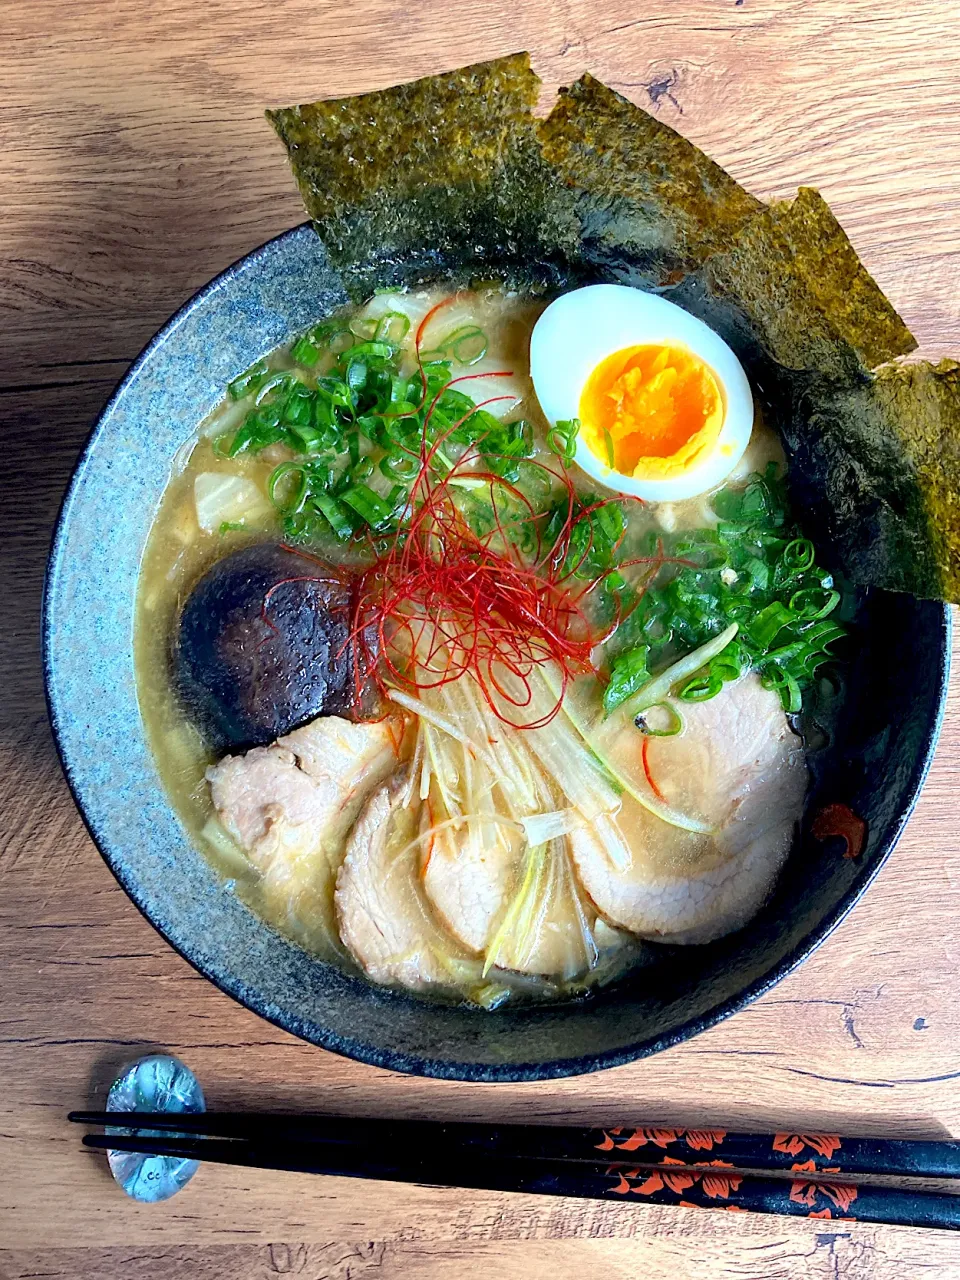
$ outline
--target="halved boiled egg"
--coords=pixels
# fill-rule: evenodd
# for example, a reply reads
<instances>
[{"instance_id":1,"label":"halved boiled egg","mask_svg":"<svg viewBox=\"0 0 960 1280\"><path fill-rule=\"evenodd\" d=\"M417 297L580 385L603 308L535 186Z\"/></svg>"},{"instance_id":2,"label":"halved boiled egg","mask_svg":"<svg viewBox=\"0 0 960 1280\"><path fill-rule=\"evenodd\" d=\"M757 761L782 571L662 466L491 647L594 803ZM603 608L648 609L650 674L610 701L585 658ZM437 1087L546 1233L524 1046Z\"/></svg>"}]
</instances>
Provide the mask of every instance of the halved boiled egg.
<instances>
[{"instance_id":1,"label":"halved boiled egg","mask_svg":"<svg viewBox=\"0 0 960 1280\"><path fill-rule=\"evenodd\" d=\"M747 376L730 347L703 322L666 299L620 284L599 284L575 290L558 297L540 316L531 335L530 370L537 398L550 425L577 418L581 421L575 458L580 467L604 486L651 501L673 501L698 495L719 486L739 462L749 442L754 420L754 405Z\"/></svg>"}]
</instances>

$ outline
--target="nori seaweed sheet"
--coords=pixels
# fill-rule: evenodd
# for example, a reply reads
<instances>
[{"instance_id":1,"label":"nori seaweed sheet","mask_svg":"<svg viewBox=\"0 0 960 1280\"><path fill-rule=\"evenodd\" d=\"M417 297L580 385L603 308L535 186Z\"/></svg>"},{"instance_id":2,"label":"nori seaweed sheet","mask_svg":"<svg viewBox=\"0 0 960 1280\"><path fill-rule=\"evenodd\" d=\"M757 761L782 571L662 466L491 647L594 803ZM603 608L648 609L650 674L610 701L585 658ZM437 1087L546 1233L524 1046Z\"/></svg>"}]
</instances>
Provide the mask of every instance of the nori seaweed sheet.
<instances>
[{"instance_id":1,"label":"nori seaweed sheet","mask_svg":"<svg viewBox=\"0 0 960 1280\"><path fill-rule=\"evenodd\" d=\"M917 343L863 265L822 196L810 187L801 187L794 201L773 203L740 229L732 244L708 262L707 272L714 291L733 298L759 331L766 349L779 364L792 369L807 369L843 377L915 350Z\"/></svg>"},{"instance_id":2,"label":"nori seaweed sheet","mask_svg":"<svg viewBox=\"0 0 960 1280\"><path fill-rule=\"evenodd\" d=\"M467 279L481 274L556 287L574 282L569 269L579 256L580 231L573 195L542 158L532 114L540 86L526 55L516 55L357 97L320 102L266 113L288 150L305 205L351 296L362 300L375 289L449 275Z\"/></svg>"},{"instance_id":3,"label":"nori seaweed sheet","mask_svg":"<svg viewBox=\"0 0 960 1280\"><path fill-rule=\"evenodd\" d=\"M700 266L709 255L725 247L765 206L685 138L588 74L560 93L556 105L538 130L544 155L566 184L579 192L578 210L584 251L595 261L655 279Z\"/></svg>"},{"instance_id":4,"label":"nori seaweed sheet","mask_svg":"<svg viewBox=\"0 0 960 1280\"><path fill-rule=\"evenodd\" d=\"M946 359L935 366L924 362L885 365L869 376L844 384L811 388L785 433L793 454L792 491L802 511L808 513L839 564L854 582L868 582L926 597L960 601L960 364Z\"/></svg>"},{"instance_id":5,"label":"nori seaweed sheet","mask_svg":"<svg viewBox=\"0 0 960 1280\"><path fill-rule=\"evenodd\" d=\"M547 120L533 119L540 84L523 53L372 93L267 112L285 145L308 212L351 296L359 300L378 289L435 280L503 279L523 287L553 292L596 280L616 280L662 293L713 325L743 361L765 416L780 430L790 457L790 483L798 514L829 560L853 582L960 601L960 365L891 362L916 349L912 335L863 266L838 222L816 190L801 187L795 200L764 205L685 138L588 75L561 93Z\"/></svg>"}]
</instances>

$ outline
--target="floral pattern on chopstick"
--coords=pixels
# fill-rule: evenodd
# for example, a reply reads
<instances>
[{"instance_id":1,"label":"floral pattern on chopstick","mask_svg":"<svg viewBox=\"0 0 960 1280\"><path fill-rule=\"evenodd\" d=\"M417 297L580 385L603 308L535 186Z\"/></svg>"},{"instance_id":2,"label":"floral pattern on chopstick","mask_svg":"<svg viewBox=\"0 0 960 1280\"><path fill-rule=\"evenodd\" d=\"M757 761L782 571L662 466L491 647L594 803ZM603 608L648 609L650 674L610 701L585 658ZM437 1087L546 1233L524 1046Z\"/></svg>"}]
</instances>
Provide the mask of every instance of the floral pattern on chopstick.
<instances>
[{"instance_id":1,"label":"floral pattern on chopstick","mask_svg":"<svg viewBox=\"0 0 960 1280\"><path fill-rule=\"evenodd\" d=\"M836 1151L841 1148L841 1141L838 1135L777 1133L774 1137L773 1144L773 1150L792 1155L799 1155L807 1146L824 1158L831 1158Z\"/></svg>"},{"instance_id":2,"label":"floral pattern on chopstick","mask_svg":"<svg viewBox=\"0 0 960 1280\"><path fill-rule=\"evenodd\" d=\"M835 1216L854 1217L848 1210L859 1194L857 1188L851 1185L836 1184L820 1181L794 1180L791 1185L789 1198L792 1202L810 1207L809 1217L830 1218ZM810 1173L816 1175L825 1171L817 1169L814 1160L798 1163L792 1166L793 1171ZM813 1206L823 1199L827 1199L832 1202L836 1212L828 1206L814 1210ZM832 1168L829 1172L839 1172Z\"/></svg>"},{"instance_id":3,"label":"floral pattern on chopstick","mask_svg":"<svg viewBox=\"0 0 960 1280\"><path fill-rule=\"evenodd\" d=\"M677 1128L649 1128L627 1129L623 1127L617 1127L603 1131L603 1141L595 1145L598 1151L634 1151L649 1144L664 1149L683 1140L690 1149L696 1151L708 1151L721 1144L726 1136L727 1130L708 1130Z\"/></svg>"},{"instance_id":4,"label":"floral pattern on chopstick","mask_svg":"<svg viewBox=\"0 0 960 1280\"><path fill-rule=\"evenodd\" d=\"M687 1207L734 1209L738 1211L759 1211L822 1218L855 1219L851 1206L859 1194L856 1186L824 1180L825 1175L841 1174L840 1166L818 1163L816 1157L787 1165L793 1180L751 1176L732 1163L721 1159L683 1158L647 1150L633 1168L624 1161L607 1165L608 1195L644 1197L648 1202ZM793 1145L812 1147L818 1155L838 1147L840 1142L827 1135L777 1135L785 1141L777 1150ZM675 1131L647 1130L643 1143L659 1148L680 1141ZM634 1141L631 1131L612 1131L604 1136L611 1139L610 1150L624 1150L618 1139Z\"/></svg>"},{"instance_id":5,"label":"floral pattern on chopstick","mask_svg":"<svg viewBox=\"0 0 960 1280\"><path fill-rule=\"evenodd\" d=\"M660 1168L655 1170L627 1169L611 1166L607 1173L619 1175L619 1182L611 1188L612 1193L621 1195L634 1194L644 1196L653 1195L666 1189L679 1195L693 1187L699 1185L706 1196L712 1199L726 1199L739 1188L743 1176L732 1173L716 1173L701 1169L691 1169L685 1166L683 1161L665 1157ZM733 1166L727 1162L715 1160L710 1162L710 1169L732 1170ZM676 1166L675 1171L666 1170L667 1165Z\"/></svg>"}]
</instances>

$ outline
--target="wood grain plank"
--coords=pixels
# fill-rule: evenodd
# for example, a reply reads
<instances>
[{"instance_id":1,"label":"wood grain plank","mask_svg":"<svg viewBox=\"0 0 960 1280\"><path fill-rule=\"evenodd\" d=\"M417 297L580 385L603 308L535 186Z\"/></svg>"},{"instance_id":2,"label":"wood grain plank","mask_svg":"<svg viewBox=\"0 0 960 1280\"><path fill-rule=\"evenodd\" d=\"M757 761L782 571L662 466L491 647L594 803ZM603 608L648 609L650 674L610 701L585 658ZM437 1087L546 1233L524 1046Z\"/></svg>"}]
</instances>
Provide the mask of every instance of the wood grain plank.
<instances>
[{"instance_id":1,"label":"wood grain plank","mask_svg":"<svg viewBox=\"0 0 960 1280\"><path fill-rule=\"evenodd\" d=\"M894 1231L882 1240L855 1239L823 1222L816 1230L790 1229L751 1237L745 1249L735 1235L714 1230L708 1237L675 1230L664 1245L639 1237L628 1241L598 1240L477 1243L473 1242L373 1241L222 1246L159 1248L128 1247L116 1249L16 1251L1 1256L4 1280L70 1280L81 1275L136 1275L143 1280L220 1280L269 1280L278 1275L302 1276L317 1280L477 1280L522 1275L525 1280L552 1280L559 1275L577 1276L577 1280L634 1280L639 1272L653 1280L701 1280L704 1275L723 1275L742 1280L838 1280L920 1280L955 1280L955 1254L919 1231Z\"/></svg>"},{"instance_id":2,"label":"wood grain plank","mask_svg":"<svg viewBox=\"0 0 960 1280\"><path fill-rule=\"evenodd\" d=\"M960 2L928 0L878 9L866 0L679 0L638 8L624 0L530 0L510 8L482 0L451 7L362 0L347 9L328 0L212 0L202 8L177 0L95 0L86 6L7 0L0 63L0 316L0 428L8 447L0 478L0 584L7 607L0 656L0 1236L2 1276L312 1276L345 1277L614 1276L954 1277L960 1274L960 1242L947 1234L380 1185L208 1168L170 1205L145 1209L123 1200L62 1118L72 1105L98 1101L119 1063L157 1045L177 1051L199 1072L214 1106L331 1107L347 1113L603 1122L653 1121L935 1136L960 1133L960 1012L954 995L960 950L960 844L955 826L960 775L960 677L955 671L945 731L929 781L902 843L865 899L813 957L759 1002L701 1037L644 1062L579 1080L495 1087L403 1079L307 1047L226 999L170 951L122 894L89 841L63 784L46 721L38 657L38 618L44 560L60 496L87 430L136 350L192 291L238 256L303 218L279 148L262 116L263 106L360 91L528 46L545 83L544 100L586 68L688 135L761 197L788 197L801 182L819 186L929 355L960 350Z\"/></svg>"}]
</instances>

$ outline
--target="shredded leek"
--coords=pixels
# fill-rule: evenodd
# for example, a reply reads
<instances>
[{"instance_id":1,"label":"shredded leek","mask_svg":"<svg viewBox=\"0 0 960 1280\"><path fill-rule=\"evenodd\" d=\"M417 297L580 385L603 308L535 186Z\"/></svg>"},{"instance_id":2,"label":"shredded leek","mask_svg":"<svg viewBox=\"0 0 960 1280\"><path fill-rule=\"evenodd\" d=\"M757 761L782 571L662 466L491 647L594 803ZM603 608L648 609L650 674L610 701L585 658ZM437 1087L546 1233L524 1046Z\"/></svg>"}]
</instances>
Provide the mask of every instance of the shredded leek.
<instances>
[{"instance_id":1,"label":"shredded leek","mask_svg":"<svg viewBox=\"0 0 960 1280\"><path fill-rule=\"evenodd\" d=\"M543 870L545 846L528 847L524 858L519 888L507 907L500 925L494 933L485 951L482 975L484 979L495 963L502 947L518 924L528 899L535 897Z\"/></svg>"},{"instance_id":2,"label":"shredded leek","mask_svg":"<svg viewBox=\"0 0 960 1280\"><path fill-rule=\"evenodd\" d=\"M387 690L387 697L399 705L419 716L435 727L466 746L476 755L483 754L483 749L473 742L468 735L447 718L437 713L423 702L395 688Z\"/></svg>"},{"instance_id":3,"label":"shredded leek","mask_svg":"<svg viewBox=\"0 0 960 1280\"><path fill-rule=\"evenodd\" d=\"M590 749L591 765L605 774L609 784L627 792L650 812L673 827L700 833L712 833L716 828L700 820L683 814L658 799L648 787L641 787L620 767L607 749L608 741L623 722L619 709L615 721L612 717L606 722L590 722L578 712L570 698L564 697L561 703L561 711ZM551 680L556 681L555 673L541 667L540 673L545 685L555 698L559 693L558 687L551 688ZM651 706L667 695L662 693L647 705Z\"/></svg>"},{"instance_id":4,"label":"shredded leek","mask_svg":"<svg viewBox=\"0 0 960 1280\"><path fill-rule=\"evenodd\" d=\"M533 814L519 820L529 845L543 844L549 840L567 835L574 830L583 822L578 810L570 808L550 812Z\"/></svg>"},{"instance_id":5,"label":"shredded leek","mask_svg":"<svg viewBox=\"0 0 960 1280\"><path fill-rule=\"evenodd\" d=\"M637 692L620 705L617 713L619 717L626 716L632 719L641 712L663 702L678 684L698 672L724 651L738 633L739 627L737 623L732 623L719 635L672 664L665 670L642 686Z\"/></svg>"}]
</instances>

